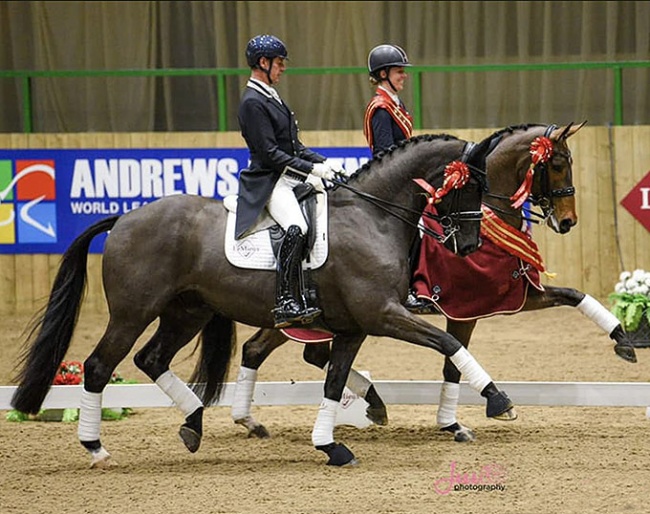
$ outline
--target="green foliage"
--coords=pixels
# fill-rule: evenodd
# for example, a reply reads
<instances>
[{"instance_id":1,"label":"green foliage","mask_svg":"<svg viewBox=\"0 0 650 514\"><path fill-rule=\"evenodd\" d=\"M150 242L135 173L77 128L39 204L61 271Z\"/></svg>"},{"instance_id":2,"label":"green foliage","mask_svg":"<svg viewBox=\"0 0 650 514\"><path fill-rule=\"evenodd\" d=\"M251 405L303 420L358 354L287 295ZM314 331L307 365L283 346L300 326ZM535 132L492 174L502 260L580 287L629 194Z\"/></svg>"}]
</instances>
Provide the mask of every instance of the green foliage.
<instances>
[{"instance_id":1,"label":"green foliage","mask_svg":"<svg viewBox=\"0 0 650 514\"><path fill-rule=\"evenodd\" d=\"M634 294L623 292L610 294L608 298L613 304L611 311L621 323L626 332L632 332L638 329L644 314L650 323L650 298L641 294Z\"/></svg>"}]
</instances>

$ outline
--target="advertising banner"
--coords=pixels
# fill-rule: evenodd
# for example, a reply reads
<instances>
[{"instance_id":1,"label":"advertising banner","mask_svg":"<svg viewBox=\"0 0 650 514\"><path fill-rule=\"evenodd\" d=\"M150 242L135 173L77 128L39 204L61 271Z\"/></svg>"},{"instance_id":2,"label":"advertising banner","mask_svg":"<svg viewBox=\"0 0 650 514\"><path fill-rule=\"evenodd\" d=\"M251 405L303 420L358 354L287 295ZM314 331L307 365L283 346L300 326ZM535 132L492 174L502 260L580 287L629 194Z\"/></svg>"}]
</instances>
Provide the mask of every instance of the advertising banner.
<instances>
[{"instance_id":1,"label":"advertising banner","mask_svg":"<svg viewBox=\"0 0 650 514\"><path fill-rule=\"evenodd\" d=\"M222 200L225 196L238 194L238 173L248 165L249 153L248 149L215 149L48 149L0 150L0 254L63 254L74 239L90 225L106 217L124 214L165 196L180 194L194 194ZM330 160L338 162L350 173L357 169L370 159L370 152L366 147L313 148ZM106 235L96 236L90 249L91 253L101 253Z\"/></svg>"}]
</instances>

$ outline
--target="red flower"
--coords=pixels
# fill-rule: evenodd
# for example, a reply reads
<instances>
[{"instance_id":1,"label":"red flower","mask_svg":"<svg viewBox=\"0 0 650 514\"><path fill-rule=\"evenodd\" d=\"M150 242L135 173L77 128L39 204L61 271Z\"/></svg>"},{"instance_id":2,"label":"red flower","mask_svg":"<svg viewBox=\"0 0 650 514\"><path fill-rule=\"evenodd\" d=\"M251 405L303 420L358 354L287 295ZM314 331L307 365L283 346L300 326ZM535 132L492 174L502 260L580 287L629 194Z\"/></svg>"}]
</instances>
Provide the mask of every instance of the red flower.
<instances>
[{"instance_id":1,"label":"red flower","mask_svg":"<svg viewBox=\"0 0 650 514\"><path fill-rule=\"evenodd\" d=\"M64 361L60 365L57 374L54 379L53 384L56 385L79 385L83 380L83 363L76 361L72 361L68 362Z\"/></svg>"}]
</instances>

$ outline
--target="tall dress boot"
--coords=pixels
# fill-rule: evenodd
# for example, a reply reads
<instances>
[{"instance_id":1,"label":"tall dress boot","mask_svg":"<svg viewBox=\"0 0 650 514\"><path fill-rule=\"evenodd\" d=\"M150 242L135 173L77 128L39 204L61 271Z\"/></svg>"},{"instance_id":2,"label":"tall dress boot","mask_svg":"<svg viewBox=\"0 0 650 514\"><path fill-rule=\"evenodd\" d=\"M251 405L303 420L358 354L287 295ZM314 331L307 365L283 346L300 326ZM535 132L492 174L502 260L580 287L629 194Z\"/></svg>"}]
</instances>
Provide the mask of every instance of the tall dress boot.
<instances>
[{"instance_id":1,"label":"tall dress boot","mask_svg":"<svg viewBox=\"0 0 650 514\"><path fill-rule=\"evenodd\" d=\"M303 256L306 237L302 233L298 226L293 225L288 228L280 249L278 261L276 284L276 306L273 310L275 324L275 328L283 328L295 323L304 324L311 323L321 312L319 308L307 308L298 299L299 276L301 272L300 268Z\"/></svg>"}]
</instances>

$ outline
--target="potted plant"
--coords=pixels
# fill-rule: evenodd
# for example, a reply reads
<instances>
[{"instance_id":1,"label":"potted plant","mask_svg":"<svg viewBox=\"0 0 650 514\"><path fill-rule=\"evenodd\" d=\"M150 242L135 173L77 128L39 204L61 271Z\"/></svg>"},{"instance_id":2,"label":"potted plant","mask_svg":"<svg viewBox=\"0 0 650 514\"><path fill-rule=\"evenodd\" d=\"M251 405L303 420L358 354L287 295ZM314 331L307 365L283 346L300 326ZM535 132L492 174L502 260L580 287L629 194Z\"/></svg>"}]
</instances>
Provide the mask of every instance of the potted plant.
<instances>
[{"instance_id":1,"label":"potted plant","mask_svg":"<svg viewBox=\"0 0 650 514\"><path fill-rule=\"evenodd\" d=\"M650 272L641 269L637 269L632 272L624 271L620 274L618 282L615 286L614 291L608 297L612 305L611 311L621 323L623 328L633 339L636 346L650 346Z\"/></svg>"},{"instance_id":2,"label":"potted plant","mask_svg":"<svg viewBox=\"0 0 650 514\"><path fill-rule=\"evenodd\" d=\"M37 415L32 416L12 409L5 418L9 421L19 422L31 420L40 421L53 421L74 422L78 421L79 413L79 409L75 408L68 408L64 409L42 409ZM80 385L83 381L83 375L84 371L82 363L77 361L62 361L56 375L53 381L53 385ZM126 417L133 411L129 408L112 409L110 408L102 408L102 420L118 420ZM135 383L135 381L130 381L126 380L116 371L112 374L109 384L120 384Z\"/></svg>"}]
</instances>

